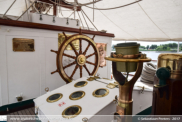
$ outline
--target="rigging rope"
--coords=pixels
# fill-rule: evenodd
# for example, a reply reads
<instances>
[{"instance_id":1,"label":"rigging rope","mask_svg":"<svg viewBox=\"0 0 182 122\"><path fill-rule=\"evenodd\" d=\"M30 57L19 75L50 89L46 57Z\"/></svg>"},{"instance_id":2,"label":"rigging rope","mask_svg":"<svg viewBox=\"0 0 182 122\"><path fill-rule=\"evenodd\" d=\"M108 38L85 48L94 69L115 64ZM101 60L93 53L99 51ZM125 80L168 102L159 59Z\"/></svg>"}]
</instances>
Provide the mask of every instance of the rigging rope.
<instances>
[{"instance_id":1,"label":"rigging rope","mask_svg":"<svg viewBox=\"0 0 182 122\"><path fill-rule=\"evenodd\" d=\"M81 18L77 10L77 13L79 17L80 21L82 25L83 28L84 26L82 22Z\"/></svg>"},{"instance_id":2,"label":"rigging rope","mask_svg":"<svg viewBox=\"0 0 182 122\"><path fill-rule=\"evenodd\" d=\"M146 63L144 66L143 71L142 69L141 80L143 82L145 82L153 84L154 80L154 77L157 70L157 66L151 63Z\"/></svg>"},{"instance_id":3,"label":"rigging rope","mask_svg":"<svg viewBox=\"0 0 182 122\"><path fill-rule=\"evenodd\" d=\"M112 23L121 30L128 34L129 35L137 40L138 39L134 36L130 34L124 30L116 24L107 16L101 11L99 10L101 14L102 14ZM94 9L98 8L97 7L95 4L94 7L95 5ZM83 9L82 8L82 10L83 10Z\"/></svg>"},{"instance_id":4,"label":"rigging rope","mask_svg":"<svg viewBox=\"0 0 182 122\"><path fill-rule=\"evenodd\" d=\"M128 4L116 7L108 8L98 8L90 7L86 5L84 6L86 7L97 10L108 10L120 8L128 6L139 2L143 0L139 0Z\"/></svg>"},{"instance_id":5,"label":"rigging rope","mask_svg":"<svg viewBox=\"0 0 182 122\"><path fill-rule=\"evenodd\" d=\"M83 17L88 28L88 30L90 30L86 20L84 16L82 10L81 13Z\"/></svg>"}]
</instances>

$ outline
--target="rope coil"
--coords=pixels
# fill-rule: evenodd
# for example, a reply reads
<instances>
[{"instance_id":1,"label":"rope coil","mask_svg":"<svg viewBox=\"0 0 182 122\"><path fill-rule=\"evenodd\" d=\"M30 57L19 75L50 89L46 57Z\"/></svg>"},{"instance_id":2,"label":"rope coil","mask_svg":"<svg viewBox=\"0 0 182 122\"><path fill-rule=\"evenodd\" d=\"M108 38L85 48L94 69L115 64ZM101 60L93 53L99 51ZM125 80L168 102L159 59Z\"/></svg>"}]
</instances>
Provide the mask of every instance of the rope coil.
<instances>
[{"instance_id":1,"label":"rope coil","mask_svg":"<svg viewBox=\"0 0 182 122\"><path fill-rule=\"evenodd\" d=\"M141 76L141 81L144 82L153 84L154 80L154 76L155 76L157 70L157 66L151 63L146 63L144 66Z\"/></svg>"}]
</instances>

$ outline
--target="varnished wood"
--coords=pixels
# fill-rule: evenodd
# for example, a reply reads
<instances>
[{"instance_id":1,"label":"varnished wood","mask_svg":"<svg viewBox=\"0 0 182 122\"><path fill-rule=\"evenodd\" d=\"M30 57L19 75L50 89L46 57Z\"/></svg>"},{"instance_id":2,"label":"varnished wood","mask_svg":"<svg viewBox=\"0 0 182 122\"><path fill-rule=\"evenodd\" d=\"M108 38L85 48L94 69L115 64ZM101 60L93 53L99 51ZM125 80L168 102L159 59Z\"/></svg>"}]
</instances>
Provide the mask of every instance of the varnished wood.
<instances>
[{"instance_id":1,"label":"varnished wood","mask_svg":"<svg viewBox=\"0 0 182 122\"><path fill-rule=\"evenodd\" d=\"M66 56L70 58L77 59L75 58L77 57L73 56L63 53L63 56Z\"/></svg>"},{"instance_id":2,"label":"varnished wood","mask_svg":"<svg viewBox=\"0 0 182 122\"><path fill-rule=\"evenodd\" d=\"M82 54L82 41L83 40L79 39L79 46L80 46L79 50L79 54Z\"/></svg>"},{"instance_id":3,"label":"varnished wood","mask_svg":"<svg viewBox=\"0 0 182 122\"><path fill-rule=\"evenodd\" d=\"M90 41L88 45L83 53L85 56L86 54L86 53L91 44Z\"/></svg>"},{"instance_id":4,"label":"varnished wood","mask_svg":"<svg viewBox=\"0 0 182 122\"><path fill-rule=\"evenodd\" d=\"M57 14L57 5L53 4L53 15L56 16Z\"/></svg>"},{"instance_id":5,"label":"varnished wood","mask_svg":"<svg viewBox=\"0 0 182 122\"><path fill-rule=\"evenodd\" d=\"M76 64L76 61L72 62L72 63L65 66L62 68L64 69L73 65Z\"/></svg>"},{"instance_id":6,"label":"varnished wood","mask_svg":"<svg viewBox=\"0 0 182 122\"><path fill-rule=\"evenodd\" d=\"M63 31L68 32L79 33L80 31L79 29L73 28L68 27L58 26L43 24L28 22L18 21L14 20L10 20L0 19L0 25L12 26L17 27L31 28L38 29L52 30L55 31ZM82 33L85 34L97 35L110 37L114 37L114 34L106 33L102 33L97 31L83 30L82 29Z\"/></svg>"},{"instance_id":7,"label":"varnished wood","mask_svg":"<svg viewBox=\"0 0 182 122\"><path fill-rule=\"evenodd\" d=\"M56 73L57 71L58 73L58 69L50 73L52 74Z\"/></svg>"},{"instance_id":8,"label":"varnished wood","mask_svg":"<svg viewBox=\"0 0 182 122\"><path fill-rule=\"evenodd\" d=\"M29 109L33 109L32 110L35 116L35 107L33 107Z\"/></svg>"},{"instance_id":9,"label":"varnished wood","mask_svg":"<svg viewBox=\"0 0 182 122\"><path fill-rule=\"evenodd\" d=\"M97 65L89 61L86 61L86 63L96 66L94 65Z\"/></svg>"},{"instance_id":10,"label":"varnished wood","mask_svg":"<svg viewBox=\"0 0 182 122\"><path fill-rule=\"evenodd\" d=\"M28 108L29 111L31 115L35 115L34 111L30 108Z\"/></svg>"},{"instance_id":11,"label":"varnished wood","mask_svg":"<svg viewBox=\"0 0 182 122\"><path fill-rule=\"evenodd\" d=\"M160 88L153 87L153 93L152 110L152 114L155 115L182 115L182 89L181 91L182 85L182 80L179 80L171 79L170 78L166 80L166 82L168 89ZM154 84L158 84L159 82L158 78L155 76ZM163 91L160 90L164 89L163 90ZM162 97L161 95L162 93ZM166 91L167 90L169 91Z\"/></svg>"},{"instance_id":12,"label":"varnished wood","mask_svg":"<svg viewBox=\"0 0 182 122\"><path fill-rule=\"evenodd\" d=\"M53 52L57 54L58 51L52 50L49 51Z\"/></svg>"},{"instance_id":13,"label":"varnished wood","mask_svg":"<svg viewBox=\"0 0 182 122\"><path fill-rule=\"evenodd\" d=\"M93 53L89 55L85 57L88 58L94 55L96 55L95 51L94 53Z\"/></svg>"},{"instance_id":14,"label":"varnished wood","mask_svg":"<svg viewBox=\"0 0 182 122\"><path fill-rule=\"evenodd\" d=\"M25 111L27 115L31 115L31 113L27 110L29 109L25 109Z\"/></svg>"},{"instance_id":15,"label":"varnished wood","mask_svg":"<svg viewBox=\"0 0 182 122\"><path fill-rule=\"evenodd\" d=\"M69 43L74 52L75 52L76 56L78 56L79 55L74 46L72 43L73 42Z\"/></svg>"},{"instance_id":16,"label":"varnished wood","mask_svg":"<svg viewBox=\"0 0 182 122\"><path fill-rule=\"evenodd\" d=\"M91 74L88 69L86 65L83 65L84 69L85 68L89 75L91 75Z\"/></svg>"},{"instance_id":17,"label":"varnished wood","mask_svg":"<svg viewBox=\"0 0 182 122\"><path fill-rule=\"evenodd\" d=\"M92 39L86 39L89 38L89 37L85 35L81 36L80 34L74 34L76 35L69 36L67 39L67 40L72 39L69 43L66 41L62 41L64 42L60 45L57 55L57 59L56 64L57 62L57 68L60 69L59 73L60 75L65 81L67 83L71 82L73 78L72 78L75 73L77 69L77 66L75 66L75 68L71 75L72 76L68 76L68 75L65 71L64 69L74 64L78 65L78 66L80 70L80 77L82 77L83 71L82 73L83 69L82 71L83 68L79 66L83 66L81 65L77 62L78 60L78 56L80 56L80 53L81 53L82 56L83 54L84 56L83 52L82 54L81 52L82 50L80 52L80 48L82 49L82 42L83 40L87 42L88 42L87 49L85 49L84 53L86 54L87 51L90 46L92 46L94 51L94 52L98 52L98 53L95 54L95 59L94 63L90 62L86 62L91 64L95 66L94 67L92 71L90 72L86 66L86 64L84 67L90 76L91 75L95 75L96 71L98 70L99 64L99 54L98 50L93 41L89 41ZM73 63L66 66L62 66L64 65L61 63L63 60L64 49L63 47L67 45L71 45L69 46L73 47L73 51L74 51L76 55L76 59ZM72 42L76 39L82 40L79 43L81 42L79 50L79 53L75 50L74 49ZM78 38L73 38L74 36ZM60 67L63 67L61 70ZM61 55L63 56L60 56Z\"/></svg>"},{"instance_id":18,"label":"varnished wood","mask_svg":"<svg viewBox=\"0 0 182 122\"><path fill-rule=\"evenodd\" d=\"M16 122L21 122L21 119L17 112L14 112L11 114L15 115L14 118L18 118L16 120Z\"/></svg>"},{"instance_id":19,"label":"varnished wood","mask_svg":"<svg viewBox=\"0 0 182 122\"><path fill-rule=\"evenodd\" d=\"M16 118L15 117L13 113L10 113L10 117L12 118ZM12 122L18 122L15 120L9 120Z\"/></svg>"},{"instance_id":20,"label":"varnished wood","mask_svg":"<svg viewBox=\"0 0 182 122\"><path fill-rule=\"evenodd\" d=\"M71 75L70 78L72 78L79 66L77 65L76 65L74 70Z\"/></svg>"},{"instance_id":21,"label":"varnished wood","mask_svg":"<svg viewBox=\"0 0 182 122\"><path fill-rule=\"evenodd\" d=\"M92 38L93 41L95 37L95 34Z\"/></svg>"},{"instance_id":22,"label":"varnished wood","mask_svg":"<svg viewBox=\"0 0 182 122\"><path fill-rule=\"evenodd\" d=\"M82 78L82 68L84 67L80 66L79 69L80 67L80 78Z\"/></svg>"},{"instance_id":23,"label":"varnished wood","mask_svg":"<svg viewBox=\"0 0 182 122\"><path fill-rule=\"evenodd\" d=\"M63 34L65 38L66 41L68 37L67 36L64 31Z\"/></svg>"}]
</instances>

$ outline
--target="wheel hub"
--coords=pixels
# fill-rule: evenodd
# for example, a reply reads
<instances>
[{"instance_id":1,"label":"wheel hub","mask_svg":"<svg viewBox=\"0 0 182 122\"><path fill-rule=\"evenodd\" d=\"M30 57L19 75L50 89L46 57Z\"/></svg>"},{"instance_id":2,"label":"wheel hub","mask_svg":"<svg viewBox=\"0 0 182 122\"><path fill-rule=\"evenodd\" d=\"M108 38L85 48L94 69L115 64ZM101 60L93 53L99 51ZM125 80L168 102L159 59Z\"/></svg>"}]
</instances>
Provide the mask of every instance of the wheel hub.
<instances>
[{"instance_id":1,"label":"wheel hub","mask_svg":"<svg viewBox=\"0 0 182 122\"><path fill-rule=\"evenodd\" d=\"M78 65L83 66L86 62L86 57L82 54L77 57L77 61Z\"/></svg>"}]
</instances>

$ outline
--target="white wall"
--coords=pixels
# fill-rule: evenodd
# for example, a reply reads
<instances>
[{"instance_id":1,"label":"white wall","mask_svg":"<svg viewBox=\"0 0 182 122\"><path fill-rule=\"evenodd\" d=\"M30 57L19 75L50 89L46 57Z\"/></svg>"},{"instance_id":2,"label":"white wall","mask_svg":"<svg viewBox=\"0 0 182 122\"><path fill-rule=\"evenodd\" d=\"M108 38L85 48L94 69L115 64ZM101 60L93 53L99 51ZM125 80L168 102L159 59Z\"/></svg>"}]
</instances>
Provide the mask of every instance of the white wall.
<instances>
[{"instance_id":1,"label":"white wall","mask_svg":"<svg viewBox=\"0 0 182 122\"><path fill-rule=\"evenodd\" d=\"M65 83L59 75L58 73L51 75L50 73L56 69L56 54L50 51L51 49L58 50L58 33L63 33L60 31L52 31L37 29L32 29L15 27L5 26L0 26L0 106L8 104L15 103L16 101L16 96L23 93L24 100L31 99L39 96L45 93L45 89L47 86L51 90L55 89L65 84ZM12 38L27 38L34 39L35 43L35 52L13 52L12 47ZM112 41L111 37L96 36L94 40L99 43L107 43L107 55L110 55L111 48L111 41ZM98 73L103 77L110 78L111 70L111 62L107 62L107 67L99 68ZM79 77L79 72L77 71L74 77L75 79ZM84 69L83 76L89 76ZM73 69L67 69L67 73L73 71ZM73 34L75 33L64 32L67 34ZM87 36L93 37L93 35L89 35ZM90 53L93 50L89 49L89 50ZM88 46L85 43L84 47Z\"/></svg>"}]
</instances>

